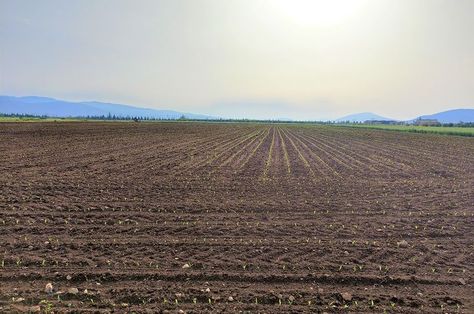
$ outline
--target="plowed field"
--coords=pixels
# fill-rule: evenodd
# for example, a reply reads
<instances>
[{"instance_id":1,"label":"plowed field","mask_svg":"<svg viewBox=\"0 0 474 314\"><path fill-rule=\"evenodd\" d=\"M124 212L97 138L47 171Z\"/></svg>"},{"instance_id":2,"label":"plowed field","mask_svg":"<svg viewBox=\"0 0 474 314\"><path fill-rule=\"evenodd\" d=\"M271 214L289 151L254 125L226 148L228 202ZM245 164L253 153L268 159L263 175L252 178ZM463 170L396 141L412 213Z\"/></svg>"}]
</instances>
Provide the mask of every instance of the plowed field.
<instances>
[{"instance_id":1,"label":"plowed field","mask_svg":"<svg viewBox=\"0 0 474 314\"><path fill-rule=\"evenodd\" d=\"M50 309L55 312L183 312L322 313L474 313L474 138L313 125L197 123L96 123L2 123L0 130L0 312L24 312ZM47 283L52 283L54 291L50 295L44 291Z\"/></svg>"}]
</instances>

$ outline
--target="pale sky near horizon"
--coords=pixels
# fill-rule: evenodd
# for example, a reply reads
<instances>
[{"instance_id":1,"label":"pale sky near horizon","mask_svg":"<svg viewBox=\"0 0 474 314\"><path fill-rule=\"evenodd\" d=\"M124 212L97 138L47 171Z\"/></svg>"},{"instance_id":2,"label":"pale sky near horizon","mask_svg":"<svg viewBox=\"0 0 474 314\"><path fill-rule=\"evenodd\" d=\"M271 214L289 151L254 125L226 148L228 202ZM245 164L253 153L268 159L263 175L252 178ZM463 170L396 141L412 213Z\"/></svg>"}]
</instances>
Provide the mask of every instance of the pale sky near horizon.
<instances>
[{"instance_id":1,"label":"pale sky near horizon","mask_svg":"<svg viewBox=\"0 0 474 314\"><path fill-rule=\"evenodd\" d=\"M397 119L405 119L455 108L474 108L474 0L208 0L136 0L27 1L21 0L0 0L0 94L21 96L36 95L69 100L92 100L130 104L152 108L169 109L228 117L314 119L333 119L348 114L368 111Z\"/></svg>"}]
</instances>

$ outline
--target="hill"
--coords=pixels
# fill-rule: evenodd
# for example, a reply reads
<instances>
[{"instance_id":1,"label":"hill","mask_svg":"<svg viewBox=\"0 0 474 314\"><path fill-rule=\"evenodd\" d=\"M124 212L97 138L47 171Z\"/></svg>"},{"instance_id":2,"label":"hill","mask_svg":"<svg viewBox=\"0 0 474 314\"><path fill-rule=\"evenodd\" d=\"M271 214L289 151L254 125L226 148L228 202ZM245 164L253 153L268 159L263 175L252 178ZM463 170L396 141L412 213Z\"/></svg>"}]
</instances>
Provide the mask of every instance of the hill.
<instances>
[{"instance_id":1,"label":"hill","mask_svg":"<svg viewBox=\"0 0 474 314\"><path fill-rule=\"evenodd\" d=\"M0 96L0 113L7 114L23 114L56 117L78 117L114 115L118 117L140 117L158 119L178 119L183 116L189 119L216 119L210 116L197 114L185 113L169 110L160 110L143 108L127 105L110 103L94 102L73 102L44 97L32 96L23 97L5 96Z\"/></svg>"},{"instance_id":2,"label":"hill","mask_svg":"<svg viewBox=\"0 0 474 314\"><path fill-rule=\"evenodd\" d=\"M430 115L424 115L417 118L423 119L435 119L442 123L451 123L470 122L474 122L474 109L456 109L452 110L445 111Z\"/></svg>"},{"instance_id":3,"label":"hill","mask_svg":"<svg viewBox=\"0 0 474 314\"><path fill-rule=\"evenodd\" d=\"M387 118L373 113L367 112L363 112L365 113L360 113L348 115L343 117L336 120L336 122L363 122L369 120L379 120L390 121L395 119L393 119Z\"/></svg>"}]
</instances>

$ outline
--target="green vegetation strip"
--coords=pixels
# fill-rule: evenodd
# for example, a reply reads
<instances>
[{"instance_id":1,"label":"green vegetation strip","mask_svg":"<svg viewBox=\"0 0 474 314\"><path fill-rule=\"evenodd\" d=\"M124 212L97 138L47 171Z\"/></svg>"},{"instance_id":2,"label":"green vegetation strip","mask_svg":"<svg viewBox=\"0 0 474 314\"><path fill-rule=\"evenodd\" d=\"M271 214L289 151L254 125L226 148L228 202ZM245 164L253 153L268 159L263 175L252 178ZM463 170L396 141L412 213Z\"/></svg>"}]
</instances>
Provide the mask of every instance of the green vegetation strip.
<instances>
[{"instance_id":1,"label":"green vegetation strip","mask_svg":"<svg viewBox=\"0 0 474 314\"><path fill-rule=\"evenodd\" d=\"M441 126L437 127L433 126L417 126L395 125L380 125L358 124L340 124L336 126L350 127L372 129L407 132L422 133L432 133L446 135L452 135L463 136L474 137L474 127L453 127Z\"/></svg>"}]
</instances>

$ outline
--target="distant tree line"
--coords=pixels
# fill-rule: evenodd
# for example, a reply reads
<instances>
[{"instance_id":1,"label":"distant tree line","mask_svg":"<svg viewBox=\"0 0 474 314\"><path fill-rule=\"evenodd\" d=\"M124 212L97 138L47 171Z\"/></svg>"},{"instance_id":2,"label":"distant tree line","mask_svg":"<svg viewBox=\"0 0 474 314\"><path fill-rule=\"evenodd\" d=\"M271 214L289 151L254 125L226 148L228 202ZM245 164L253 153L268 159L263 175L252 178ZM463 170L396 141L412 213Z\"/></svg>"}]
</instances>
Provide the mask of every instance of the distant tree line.
<instances>
[{"instance_id":1,"label":"distant tree line","mask_svg":"<svg viewBox=\"0 0 474 314\"><path fill-rule=\"evenodd\" d=\"M432 127L465 127L467 128L474 127L474 122L461 122L459 123L441 123L437 125L432 125ZM370 124L369 122L353 121L338 121L336 122L330 122L328 123L335 124L346 124L359 125ZM412 123L401 121L384 121L388 123L379 123L381 124L402 125L408 125L406 126L412 125Z\"/></svg>"},{"instance_id":2,"label":"distant tree line","mask_svg":"<svg viewBox=\"0 0 474 314\"><path fill-rule=\"evenodd\" d=\"M158 121L183 120L187 120L185 116L183 115L178 118L166 117L157 118L145 116L134 116L126 115L128 116L118 115L108 113L108 115L93 116L87 115L89 116L73 117L74 118L84 119L91 120L110 120L127 121L131 120L136 121Z\"/></svg>"},{"instance_id":3,"label":"distant tree line","mask_svg":"<svg viewBox=\"0 0 474 314\"><path fill-rule=\"evenodd\" d=\"M474 127L474 122L461 122L459 123L446 123L441 125L441 126L448 127Z\"/></svg>"},{"instance_id":4,"label":"distant tree line","mask_svg":"<svg viewBox=\"0 0 474 314\"><path fill-rule=\"evenodd\" d=\"M10 114L0 113L0 117L20 118L32 118L45 119L50 118L49 116L45 115L40 115L22 114Z\"/></svg>"},{"instance_id":5,"label":"distant tree line","mask_svg":"<svg viewBox=\"0 0 474 314\"><path fill-rule=\"evenodd\" d=\"M125 116L112 114L102 115L73 116L69 117L59 117L44 115L20 114L10 114L0 113L0 117L21 118L52 119L82 119L86 120L119 121L194 121L221 122L226 122L230 123L233 122L268 123L277 123L300 124L322 124L326 125L337 124L351 124L362 125L366 122L334 121L321 121L313 120L303 121L260 119L225 119L221 118L215 119L195 119L189 118L183 115L177 118L165 117L161 118L157 118L142 116ZM474 122L463 122L459 123L445 123L437 126L444 127L474 127ZM399 122L400 125L408 124L403 122Z\"/></svg>"},{"instance_id":6,"label":"distant tree line","mask_svg":"<svg viewBox=\"0 0 474 314\"><path fill-rule=\"evenodd\" d=\"M0 117L23 118L50 119L76 119L93 120L97 120L136 121L197 121L220 122L243 122L266 123L305 123L332 124L335 122L327 121L293 121L262 119L226 119L222 118L210 119L201 119L189 118L184 115L177 117L173 118L169 117L157 118L142 116L127 116L111 114L103 115L72 116L68 117L59 117L44 115L18 114L4 114L0 113Z\"/></svg>"},{"instance_id":7,"label":"distant tree line","mask_svg":"<svg viewBox=\"0 0 474 314\"><path fill-rule=\"evenodd\" d=\"M112 114L110 113L106 115L98 115L76 116L62 117L43 115L21 114L10 114L0 113L0 117L21 118L19 119L25 118L48 119L73 119L96 120L114 120L121 121L126 120L145 121L176 120L180 120L187 119L183 116L176 118L155 118L143 116L124 116Z\"/></svg>"}]
</instances>

